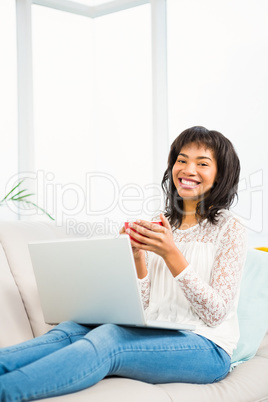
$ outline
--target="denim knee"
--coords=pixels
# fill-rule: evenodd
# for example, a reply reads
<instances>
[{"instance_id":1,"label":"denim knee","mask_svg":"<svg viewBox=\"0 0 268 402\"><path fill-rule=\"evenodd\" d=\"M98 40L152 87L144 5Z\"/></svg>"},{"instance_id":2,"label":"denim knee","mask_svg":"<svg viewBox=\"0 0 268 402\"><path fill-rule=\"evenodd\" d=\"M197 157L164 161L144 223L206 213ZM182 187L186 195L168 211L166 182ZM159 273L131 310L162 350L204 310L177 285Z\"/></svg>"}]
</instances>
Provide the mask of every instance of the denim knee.
<instances>
[{"instance_id":1,"label":"denim knee","mask_svg":"<svg viewBox=\"0 0 268 402\"><path fill-rule=\"evenodd\" d=\"M79 336L77 335L83 336L87 334L90 330L90 329L86 327L72 321L66 321L59 324L53 328L47 333L58 331L62 332L69 337L72 336Z\"/></svg>"},{"instance_id":2,"label":"denim knee","mask_svg":"<svg viewBox=\"0 0 268 402\"><path fill-rule=\"evenodd\" d=\"M115 324L103 324L96 328L91 332L84 336L84 339L89 341L94 344L97 349L101 347L102 351L107 350L111 351L118 347L121 343L124 330L123 328Z\"/></svg>"}]
</instances>

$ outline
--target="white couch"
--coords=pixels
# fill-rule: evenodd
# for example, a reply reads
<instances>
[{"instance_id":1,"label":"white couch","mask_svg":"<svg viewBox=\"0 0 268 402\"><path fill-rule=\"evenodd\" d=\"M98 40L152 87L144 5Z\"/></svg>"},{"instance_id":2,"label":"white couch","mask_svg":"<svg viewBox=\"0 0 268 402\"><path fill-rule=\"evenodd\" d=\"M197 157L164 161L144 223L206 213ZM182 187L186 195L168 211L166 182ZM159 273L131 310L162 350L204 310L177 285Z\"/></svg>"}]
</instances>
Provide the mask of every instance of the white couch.
<instances>
[{"instance_id":1,"label":"white couch","mask_svg":"<svg viewBox=\"0 0 268 402\"><path fill-rule=\"evenodd\" d=\"M44 321L37 290L28 249L28 242L34 240L41 240L52 239L66 236L64 228L58 228L54 224L41 222L1 222L0 228L0 347L6 346L21 342L44 333L50 328ZM50 399L71 401L118 402L132 401L147 402L207 402L211 401L215 402L261 402L268 401L268 334L267 332L256 354L253 358L237 366L224 380L214 384L202 385L179 383L153 385L128 379L112 377L103 380L93 387L77 393Z\"/></svg>"}]
</instances>

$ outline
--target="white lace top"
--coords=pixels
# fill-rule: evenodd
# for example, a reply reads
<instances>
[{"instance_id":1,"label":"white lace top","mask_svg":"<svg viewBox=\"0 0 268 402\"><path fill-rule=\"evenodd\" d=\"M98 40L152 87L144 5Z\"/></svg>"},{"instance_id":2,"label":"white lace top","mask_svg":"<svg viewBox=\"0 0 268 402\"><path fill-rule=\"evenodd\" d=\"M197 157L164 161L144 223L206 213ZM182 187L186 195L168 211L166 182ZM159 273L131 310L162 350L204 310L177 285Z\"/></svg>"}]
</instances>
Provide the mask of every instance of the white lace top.
<instances>
[{"instance_id":1,"label":"white lace top","mask_svg":"<svg viewBox=\"0 0 268 402\"><path fill-rule=\"evenodd\" d=\"M230 356L236 347L239 337L239 330L236 311L238 302L240 281L246 255L247 244L245 227L228 211L222 210L216 225L212 225L206 220L187 230L174 230L174 238L176 245L189 263L186 269L174 279L161 257L153 253L148 253L147 260L148 275L140 281L142 298L147 319L154 320L193 323L197 327L194 332L211 340L224 349Z\"/></svg>"}]
</instances>

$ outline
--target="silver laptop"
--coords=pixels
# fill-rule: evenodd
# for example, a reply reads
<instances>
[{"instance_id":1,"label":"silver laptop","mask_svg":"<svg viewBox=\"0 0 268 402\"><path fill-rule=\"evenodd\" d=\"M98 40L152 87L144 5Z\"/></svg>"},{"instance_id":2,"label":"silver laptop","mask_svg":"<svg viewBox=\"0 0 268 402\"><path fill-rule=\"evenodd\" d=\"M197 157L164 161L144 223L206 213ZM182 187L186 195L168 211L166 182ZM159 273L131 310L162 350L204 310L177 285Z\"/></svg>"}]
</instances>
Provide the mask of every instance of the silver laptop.
<instances>
[{"instance_id":1,"label":"silver laptop","mask_svg":"<svg viewBox=\"0 0 268 402\"><path fill-rule=\"evenodd\" d=\"M94 325L109 323L130 326L161 328L177 330L194 330L194 325L154 321L146 321L143 308L131 245L128 235L122 235L116 238L82 238L35 242L29 243L29 248L45 320L47 323L54 324L64 321L71 320L81 324Z\"/></svg>"}]
</instances>

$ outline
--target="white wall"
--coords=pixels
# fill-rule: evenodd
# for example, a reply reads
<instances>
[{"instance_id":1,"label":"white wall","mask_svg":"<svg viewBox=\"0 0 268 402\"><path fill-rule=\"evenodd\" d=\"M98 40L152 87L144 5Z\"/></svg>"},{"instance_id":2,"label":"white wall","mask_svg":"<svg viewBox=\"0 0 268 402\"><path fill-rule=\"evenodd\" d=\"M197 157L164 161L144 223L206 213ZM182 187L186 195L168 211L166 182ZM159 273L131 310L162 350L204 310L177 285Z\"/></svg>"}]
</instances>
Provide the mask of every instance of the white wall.
<instances>
[{"instance_id":1,"label":"white wall","mask_svg":"<svg viewBox=\"0 0 268 402\"><path fill-rule=\"evenodd\" d=\"M234 210L245 222L251 232L261 234L268 234L268 160L267 156L268 142L268 74L268 30L267 26L268 4L267 0L187 0L167 0L168 8L168 44L169 114L170 142L185 128L197 125L220 131L232 141L240 157L242 168L238 203Z\"/></svg>"}]
</instances>

